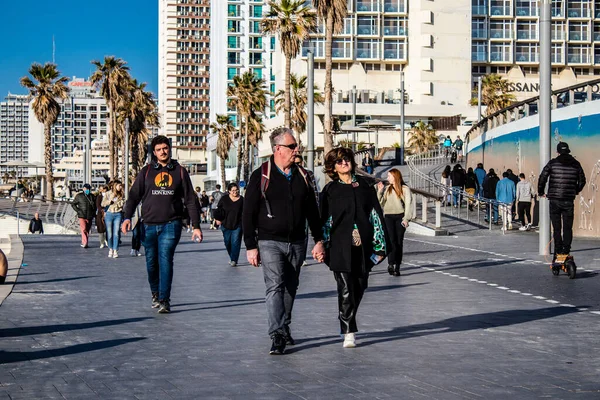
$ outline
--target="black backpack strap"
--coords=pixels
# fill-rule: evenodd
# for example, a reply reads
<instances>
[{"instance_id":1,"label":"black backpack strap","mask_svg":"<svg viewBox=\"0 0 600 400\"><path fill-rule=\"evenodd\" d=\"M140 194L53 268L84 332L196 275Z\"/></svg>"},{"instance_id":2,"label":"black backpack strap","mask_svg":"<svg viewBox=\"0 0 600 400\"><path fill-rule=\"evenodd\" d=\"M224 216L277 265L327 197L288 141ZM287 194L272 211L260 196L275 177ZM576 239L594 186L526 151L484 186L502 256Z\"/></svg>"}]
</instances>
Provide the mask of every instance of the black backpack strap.
<instances>
[{"instance_id":1,"label":"black backpack strap","mask_svg":"<svg viewBox=\"0 0 600 400\"><path fill-rule=\"evenodd\" d=\"M272 211L270 204L266 196L266 191L269 185L271 168L271 159L265 162L261 166L261 194L265 201L265 205L267 210L267 214L268 218L273 218Z\"/></svg>"}]
</instances>

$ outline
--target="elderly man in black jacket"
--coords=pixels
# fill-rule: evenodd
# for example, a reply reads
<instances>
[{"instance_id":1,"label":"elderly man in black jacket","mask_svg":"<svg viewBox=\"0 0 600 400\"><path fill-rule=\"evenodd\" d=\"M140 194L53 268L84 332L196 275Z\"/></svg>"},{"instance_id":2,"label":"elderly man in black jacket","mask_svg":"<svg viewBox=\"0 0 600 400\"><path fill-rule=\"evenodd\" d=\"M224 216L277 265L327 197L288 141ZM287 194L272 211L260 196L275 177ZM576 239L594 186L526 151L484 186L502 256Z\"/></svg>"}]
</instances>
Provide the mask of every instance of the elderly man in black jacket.
<instances>
[{"instance_id":1,"label":"elderly man in black jacket","mask_svg":"<svg viewBox=\"0 0 600 400\"><path fill-rule=\"evenodd\" d=\"M92 225L92 221L96 214L97 209L96 206L96 198L91 192L91 185L86 183L83 187L83 191L77 194L74 199L72 205L73 209L77 212L82 240L81 247L88 248L89 233Z\"/></svg>"},{"instance_id":2,"label":"elderly man in black jacket","mask_svg":"<svg viewBox=\"0 0 600 400\"><path fill-rule=\"evenodd\" d=\"M573 233L572 235L572 229L574 218L574 201L577 195L584 187L586 183L585 174L581 165L574 157L569 154L570 150L568 144L564 142L560 142L557 146L558 157L551 160L543 169L540 175L538 183L538 192L541 197L547 197L550 202L550 217L553 229L554 250L554 254L570 254ZM546 184L548 181L548 189L546 192Z\"/></svg>"},{"instance_id":3,"label":"elderly man in black jacket","mask_svg":"<svg viewBox=\"0 0 600 400\"><path fill-rule=\"evenodd\" d=\"M243 214L243 230L248 262L256 268L262 262L263 271L266 288L266 301L270 335L272 340L270 354L277 355L284 353L286 345L293 345L294 341L290 333L291 314L299 282L300 269L306 257L306 247L305 242L307 221L316 244L313 250L313 256L325 254L322 242L322 232L316 198L313 188L308 180L307 171L293 162L298 148L292 129L278 128L269 136L274 155L251 174L246 193Z\"/></svg>"}]
</instances>

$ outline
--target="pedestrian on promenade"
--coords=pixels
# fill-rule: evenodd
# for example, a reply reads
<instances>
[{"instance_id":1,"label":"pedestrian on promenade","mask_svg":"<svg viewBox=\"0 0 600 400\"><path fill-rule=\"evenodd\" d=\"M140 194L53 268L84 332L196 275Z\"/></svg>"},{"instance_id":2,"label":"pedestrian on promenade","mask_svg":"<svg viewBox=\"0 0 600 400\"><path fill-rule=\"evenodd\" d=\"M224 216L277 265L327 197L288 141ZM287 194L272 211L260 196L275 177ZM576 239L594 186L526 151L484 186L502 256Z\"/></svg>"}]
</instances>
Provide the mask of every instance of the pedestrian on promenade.
<instances>
[{"instance_id":1,"label":"pedestrian on promenade","mask_svg":"<svg viewBox=\"0 0 600 400\"><path fill-rule=\"evenodd\" d=\"M110 185L111 190L107 191L103 196L102 203L101 203L105 213L105 221L107 233L107 238L109 250L108 258L118 258L119 232L121 226L123 209L125 202L122 182L118 180L114 180Z\"/></svg>"},{"instance_id":2,"label":"pedestrian on promenade","mask_svg":"<svg viewBox=\"0 0 600 400\"><path fill-rule=\"evenodd\" d=\"M83 185L83 191L77 194L74 199L72 205L78 216L81 236L81 247L88 248L89 235L91 227L92 221L96 214L96 198L91 192L91 185L87 183Z\"/></svg>"},{"instance_id":3,"label":"pedestrian on promenade","mask_svg":"<svg viewBox=\"0 0 600 400\"><path fill-rule=\"evenodd\" d=\"M524 173L520 173L519 176L520 180L516 187L516 200L517 204L518 216L521 226L518 230L524 231L530 229L532 225L531 210L531 202L534 195L533 189L530 182L527 181ZM527 220L524 220L526 216Z\"/></svg>"},{"instance_id":4,"label":"pedestrian on promenade","mask_svg":"<svg viewBox=\"0 0 600 400\"><path fill-rule=\"evenodd\" d=\"M512 230L512 212L511 210L516 197L516 187L512 180L509 177L508 171L503 173L503 179L498 182L496 186L496 198L500 204L501 217L503 223L502 230Z\"/></svg>"},{"instance_id":5,"label":"pedestrian on promenade","mask_svg":"<svg viewBox=\"0 0 600 400\"><path fill-rule=\"evenodd\" d=\"M474 172L477 177L477 178L479 185L478 197L483 197L483 185L487 174L482 163L478 163L476 168Z\"/></svg>"},{"instance_id":6,"label":"pedestrian on promenade","mask_svg":"<svg viewBox=\"0 0 600 400\"><path fill-rule=\"evenodd\" d=\"M460 164L456 164L451 172L450 177L452 184L452 191L454 207L456 208L461 206L462 202L462 192L465 186L466 175L464 170Z\"/></svg>"},{"instance_id":7,"label":"pedestrian on promenade","mask_svg":"<svg viewBox=\"0 0 600 400\"><path fill-rule=\"evenodd\" d=\"M362 166L364 171L368 174L372 174L373 172L373 168L374 164L373 159L370 154L368 151L362 161Z\"/></svg>"},{"instance_id":8,"label":"pedestrian on promenade","mask_svg":"<svg viewBox=\"0 0 600 400\"><path fill-rule=\"evenodd\" d=\"M211 224L210 229L218 229L215 218L214 217L214 212L217 208L220 200L224 195L225 194L221 191L221 187L218 183L216 186L216 190L211 193L210 200L210 204Z\"/></svg>"},{"instance_id":9,"label":"pedestrian on promenade","mask_svg":"<svg viewBox=\"0 0 600 400\"><path fill-rule=\"evenodd\" d=\"M140 250L145 236L145 231L143 221L140 216L141 212L140 207L138 206L131 221L132 227L132 238L130 256L141 256Z\"/></svg>"},{"instance_id":10,"label":"pedestrian on promenade","mask_svg":"<svg viewBox=\"0 0 600 400\"><path fill-rule=\"evenodd\" d=\"M506 172L508 173L508 177L514 184L516 189L517 184L519 183L519 179L518 176L513 173L512 169L507 169ZM511 209L511 214L513 218L513 220L517 218L516 203L517 202L513 202Z\"/></svg>"},{"instance_id":11,"label":"pedestrian on promenade","mask_svg":"<svg viewBox=\"0 0 600 400\"><path fill-rule=\"evenodd\" d=\"M450 150L452 147L452 143L453 143L451 138L449 134L445 139L443 143L444 154L446 159L448 158L450 154Z\"/></svg>"},{"instance_id":12,"label":"pedestrian on promenade","mask_svg":"<svg viewBox=\"0 0 600 400\"><path fill-rule=\"evenodd\" d=\"M325 171L332 180L324 187L321 197L321 213L323 225L323 234L326 250L326 254L316 255L317 261L324 261L333 273L337 284L339 317L341 333L344 335L343 348L352 348L356 346L355 334L358 330L356 320L357 312L365 290L368 286L368 279L371 269L385 259L392 246L389 242L383 213L375 190L364 177L355 175L356 166L352 149L342 147L329 151L325 157ZM391 179L399 190L401 186L401 180L396 176Z\"/></svg>"},{"instance_id":13,"label":"pedestrian on promenade","mask_svg":"<svg viewBox=\"0 0 600 400\"><path fill-rule=\"evenodd\" d=\"M96 197L96 205L97 213L95 219L98 235L99 233L100 248L108 247L108 244L106 235L106 231L105 216L104 207L102 207L102 202L104 195L108 190L108 188L105 184L99 187L99 191Z\"/></svg>"},{"instance_id":14,"label":"pedestrian on promenade","mask_svg":"<svg viewBox=\"0 0 600 400\"><path fill-rule=\"evenodd\" d=\"M39 234L44 234L42 221L39 217L39 213L37 211L34 215L34 217L30 222L28 229L28 233L32 233L33 234L37 232L41 233Z\"/></svg>"},{"instance_id":15,"label":"pedestrian on promenade","mask_svg":"<svg viewBox=\"0 0 600 400\"><path fill-rule=\"evenodd\" d=\"M442 190L442 205L444 206L451 203L451 196L450 191L451 181L450 177L451 171L451 166L447 165L441 175L440 181L444 188Z\"/></svg>"},{"instance_id":16,"label":"pedestrian on promenade","mask_svg":"<svg viewBox=\"0 0 600 400\"><path fill-rule=\"evenodd\" d=\"M299 147L290 128L278 128L271 133L270 138L273 156L252 173L245 195L243 217L243 230L248 262L256 268L262 263L266 292L266 303L269 328L268 333L272 340L271 354L276 355L284 353L286 345L294 345L290 330L293 305L299 283L300 268L306 257L305 237L307 220L315 242L313 257L323 255L322 232L316 199L305 170L293 163Z\"/></svg>"},{"instance_id":17,"label":"pedestrian on promenade","mask_svg":"<svg viewBox=\"0 0 600 400\"><path fill-rule=\"evenodd\" d=\"M403 180L401 172L398 169L394 168L388 172L387 177L388 185L386 189L383 182L379 182L377 186L378 192L378 198L384 214L385 222L392 246L388 261L388 274L396 276L400 276L400 266L402 262L403 254L403 241L406 229L412 217L412 194L409 188Z\"/></svg>"},{"instance_id":18,"label":"pedestrian on promenade","mask_svg":"<svg viewBox=\"0 0 600 400\"><path fill-rule=\"evenodd\" d=\"M559 254L569 255L571 249L572 237L572 228L574 217L574 201L576 197L583 189L586 183L586 177L580 163L571 155L569 145L565 142L559 142L557 146L558 156L548 162L541 172L538 183L538 193L540 197L548 197L550 204L550 217L553 229L554 251L554 258ZM546 183L549 184L546 192Z\"/></svg>"},{"instance_id":19,"label":"pedestrian on promenade","mask_svg":"<svg viewBox=\"0 0 600 400\"><path fill-rule=\"evenodd\" d=\"M480 188L479 187L479 182L477 176L474 172L472 167L469 167L466 174L465 179L465 192L474 198L468 198L468 206L470 211L473 211L473 207L476 202L474 199L477 193L479 193Z\"/></svg>"},{"instance_id":20,"label":"pedestrian on promenade","mask_svg":"<svg viewBox=\"0 0 600 400\"><path fill-rule=\"evenodd\" d=\"M230 260L229 265L233 267L237 267L241 247L242 235L242 216L244 199L240 194L239 186L235 183L228 184L228 194L222 196L217 208L214 212L217 226L219 226L223 234L224 241Z\"/></svg>"},{"instance_id":21,"label":"pedestrian on promenade","mask_svg":"<svg viewBox=\"0 0 600 400\"><path fill-rule=\"evenodd\" d=\"M167 137L160 135L152 138L151 147L156 160L142 168L130 190L129 197L124 208L124 221L122 227L123 234L131 229L131 219L135 210L140 202L142 203L142 214L145 232L144 242L148 279L152 295L152 308L158 308L158 313L170 313L170 298L173 275L173 260L176 247L181 237L182 231L183 203L187 205L193 228L192 241L202 242L202 236L199 223L199 212L197 198L187 170L170 157L170 142Z\"/></svg>"},{"instance_id":22,"label":"pedestrian on promenade","mask_svg":"<svg viewBox=\"0 0 600 400\"><path fill-rule=\"evenodd\" d=\"M208 223L210 218L210 201L209 197L206 193L206 191L202 191L200 196L199 198L201 209L201 215L204 223Z\"/></svg>"},{"instance_id":23,"label":"pedestrian on promenade","mask_svg":"<svg viewBox=\"0 0 600 400\"><path fill-rule=\"evenodd\" d=\"M484 198L492 200L496 200L496 187L500 179L498 177L495 172L493 168L490 168L488 173L484 181ZM498 206L496 202L491 205L492 215L492 223L496 224L498 221ZM488 222L490 214L489 208L486 213L485 221Z\"/></svg>"},{"instance_id":24,"label":"pedestrian on promenade","mask_svg":"<svg viewBox=\"0 0 600 400\"><path fill-rule=\"evenodd\" d=\"M463 149L464 143L460 136L457 136L457 137L453 144L452 145L456 151L457 152L458 162L460 163L462 162L463 154Z\"/></svg>"}]
</instances>

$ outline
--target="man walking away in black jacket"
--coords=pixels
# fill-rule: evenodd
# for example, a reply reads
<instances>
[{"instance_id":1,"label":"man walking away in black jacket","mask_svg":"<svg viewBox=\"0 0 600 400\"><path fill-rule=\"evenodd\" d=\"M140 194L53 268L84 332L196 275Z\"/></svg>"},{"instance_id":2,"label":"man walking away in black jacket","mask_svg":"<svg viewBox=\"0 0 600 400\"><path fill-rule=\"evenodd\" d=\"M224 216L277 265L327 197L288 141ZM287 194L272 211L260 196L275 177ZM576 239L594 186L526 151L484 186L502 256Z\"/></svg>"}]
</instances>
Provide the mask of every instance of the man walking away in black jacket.
<instances>
[{"instance_id":1,"label":"man walking away in black jacket","mask_svg":"<svg viewBox=\"0 0 600 400\"><path fill-rule=\"evenodd\" d=\"M144 243L148 278L152 295L152 308L158 308L158 313L170 313L170 296L173 277L173 261L175 249L181 237L185 203L193 226L192 241L202 242L202 234L199 223L200 216L199 203L187 170L170 157L170 143L167 137L160 135L152 139L151 146L157 161L145 166L138 175L130 191L129 196L124 208L124 220L121 231L125 233L131 229L131 219L138 204L142 203L141 211L145 232Z\"/></svg>"},{"instance_id":2,"label":"man walking away in black jacket","mask_svg":"<svg viewBox=\"0 0 600 400\"><path fill-rule=\"evenodd\" d=\"M286 345L293 345L294 341L290 333L291 314L299 282L300 269L306 257L306 248L305 241L307 220L315 242L313 254L323 255L322 232L315 194L305 169L293 163L299 147L290 128L278 128L269 136L274 155L270 159L252 173L246 192L243 214L243 230L248 262L257 268L262 261L263 272L266 289L266 301L270 335L272 340L270 354L279 355L284 353Z\"/></svg>"},{"instance_id":3,"label":"man walking away in black jacket","mask_svg":"<svg viewBox=\"0 0 600 400\"><path fill-rule=\"evenodd\" d=\"M558 157L551 159L541 172L538 183L538 192L541 197L547 197L549 200L550 217L553 229L554 251L555 256L558 254L564 254L568 255L570 253L573 234L572 229L574 218L574 201L577 195L584 187L586 183L585 174L581 165L574 157L569 154L570 150L568 144L564 142L560 142L557 146ZM546 192L546 184L548 181L548 189Z\"/></svg>"},{"instance_id":4,"label":"man walking away in black jacket","mask_svg":"<svg viewBox=\"0 0 600 400\"><path fill-rule=\"evenodd\" d=\"M92 225L92 221L95 216L97 211L96 204L96 198L91 192L91 185L87 183L83 185L83 192L78 193L75 197L72 204L73 209L76 210L79 221L81 236L82 240L81 247L88 248L89 233Z\"/></svg>"}]
</instances>

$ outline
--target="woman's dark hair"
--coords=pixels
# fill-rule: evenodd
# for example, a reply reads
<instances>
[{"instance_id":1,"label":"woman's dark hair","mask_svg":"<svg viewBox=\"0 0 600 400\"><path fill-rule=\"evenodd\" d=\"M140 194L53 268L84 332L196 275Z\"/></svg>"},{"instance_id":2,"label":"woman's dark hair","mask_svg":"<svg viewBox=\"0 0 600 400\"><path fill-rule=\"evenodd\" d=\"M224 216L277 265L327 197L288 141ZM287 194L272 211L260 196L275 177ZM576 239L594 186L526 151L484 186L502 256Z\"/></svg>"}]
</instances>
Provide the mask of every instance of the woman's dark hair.
<instances>
[{"instance_id":1,"label":"woman's dark hair","mask_svg":"<svg viewBox=\"0 0 600 400\"><path fill-rule=\"evenodd\" d=\"M493 168L490 168L488 172L488 175L492 176L495 175L496 175L496 174Z\"/></svg>"},{"instance_id":2,"label":"woman's dark hair","mask_svg":"<svg viewBox=\"0 0 600 400\"><path fill-rule=\"evenodd\" d=\"M472 167L469 167L467 171L468 174L470 174L474 173L474 171Z\"/></svg>"},{"instance_id":3,"label":"woman's dark hair","mask_svg":"<svg viewBox=\"0 0 600 400\"><path fill-rule=\"evenodd\" d=\"M232 190L234 188L238 188L239 190L239 187L237 183L232 183L234 182L230 183L227 187L228 192Z\"/></svg>"},{"instance_id":4,"label":"woman's dark hair","mask_svg":"<svg viewBox=\"0 0 600 400\"><path fill-rule=\"evenodd\" d=\"M524 173L520 173L519 176L519 178L525 179L525 174Z\"/></svg>"},{"instance_id":5,"label":"woman's dark hair","mask_svg":"<svg viewBox=\"0 0 600 400\"><path fill-rule=\"evenodd\" d=\"M155 147L160 144L166 144L170 149L171 145L170 140L165 136L161 135L157 135L159 136L154 137L151 142L151 148L153 152L155 148Z\"/></svg>"},{"instance_id":6,"label":"woman's dark hair","mask_svg":"<svg viewBox=\"0 0 600 400\"><path fill-rule=\"evenodd\" d=\"M339 147L331 150L326 154L324 164L324 172L333 180L337 180L339 177L335 170L336 162L341 159L346 158L350 160L352 168L351 173L354 174L356 169L356 164L353 151L349 148Z\"/></svg>"}]
</instances>

